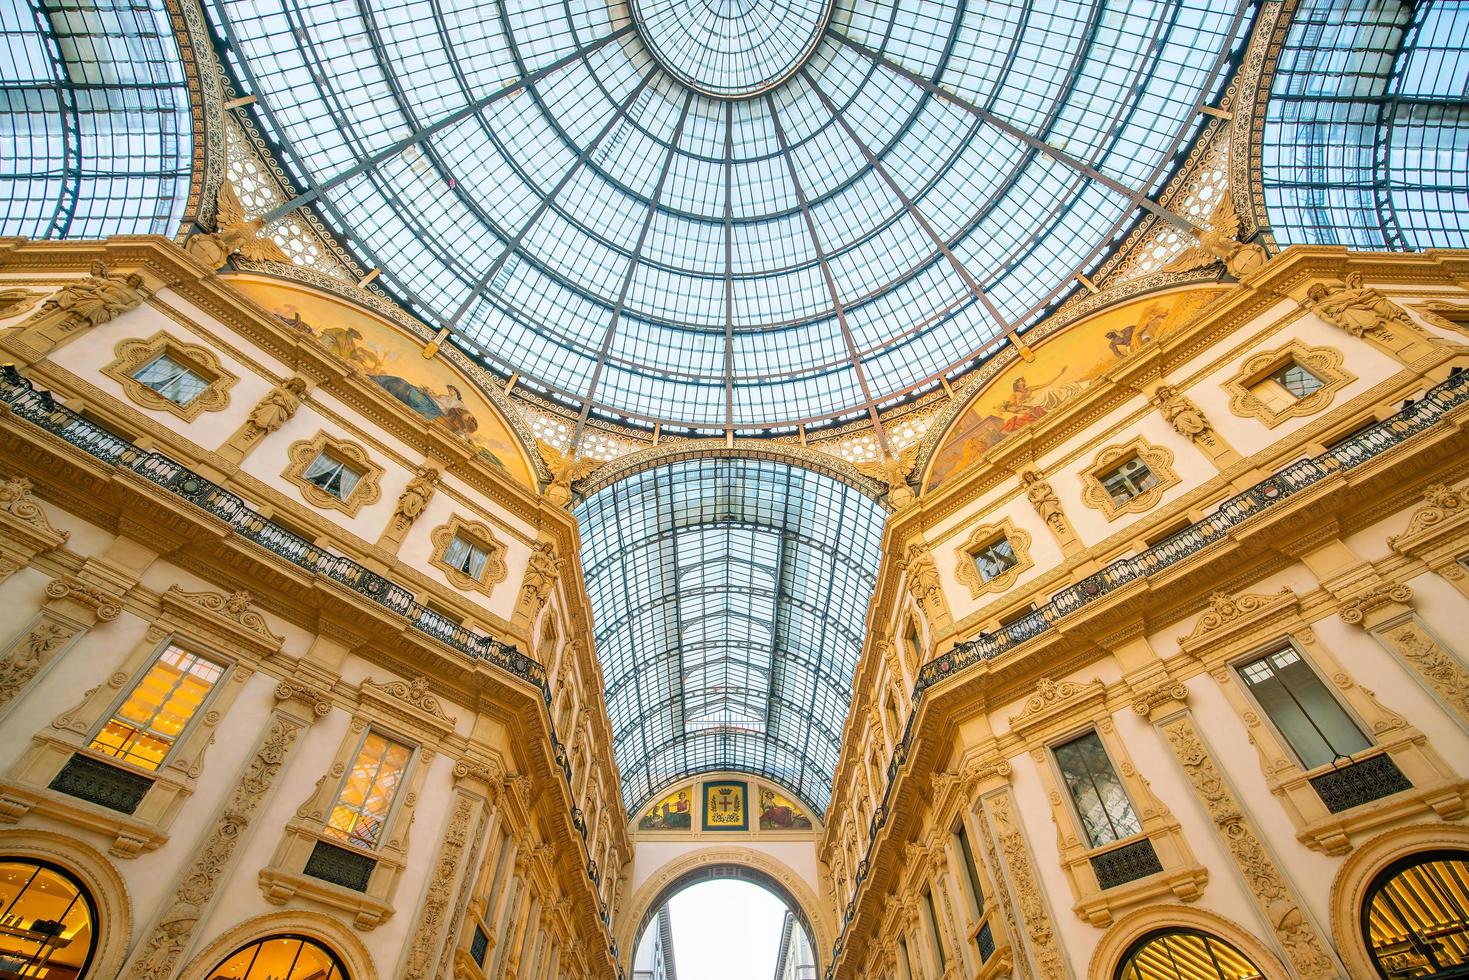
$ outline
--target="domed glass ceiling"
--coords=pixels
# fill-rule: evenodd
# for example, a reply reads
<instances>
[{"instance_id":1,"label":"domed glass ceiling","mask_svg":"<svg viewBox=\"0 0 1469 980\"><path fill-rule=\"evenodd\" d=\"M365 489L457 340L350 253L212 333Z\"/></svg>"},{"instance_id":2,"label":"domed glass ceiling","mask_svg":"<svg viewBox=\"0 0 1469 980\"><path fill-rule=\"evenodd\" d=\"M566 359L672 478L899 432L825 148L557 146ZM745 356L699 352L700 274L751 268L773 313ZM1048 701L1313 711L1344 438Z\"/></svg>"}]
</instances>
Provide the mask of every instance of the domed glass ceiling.
<instances>
[{"instance_id":1,"label":"domed glass ceiling","mask_svg":"<svg viewBox=\"0 0 1469 980\"><path fill-rule=\"evenodd\" d=\"M1199 103L1213 98L1254 7L1240 0L834 0L679 0L512 2L471 0L207 0L225 59L302 196L273 213L305 204L317 209L392 293L495 366L588 411L718 431L860 416L964 366L1010 331L1021 329L1075 285L1138 214L1139 196L1155 191L1199 123Z\"/></svg>"}]
</instances>

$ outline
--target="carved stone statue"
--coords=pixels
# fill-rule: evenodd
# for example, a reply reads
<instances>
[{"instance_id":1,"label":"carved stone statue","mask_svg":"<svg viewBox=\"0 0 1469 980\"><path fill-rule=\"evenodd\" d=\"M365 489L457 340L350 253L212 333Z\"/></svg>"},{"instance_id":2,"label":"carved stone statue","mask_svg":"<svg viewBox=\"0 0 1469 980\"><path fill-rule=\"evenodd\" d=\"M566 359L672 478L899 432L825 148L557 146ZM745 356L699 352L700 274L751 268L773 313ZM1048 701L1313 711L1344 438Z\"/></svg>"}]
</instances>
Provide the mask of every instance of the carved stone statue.
<instances>
[{"instance_id":1,"label":"carved stone statue","mask_svg":"<svg viewBox=\"0 0 1469 980\"><path fill-rule=\"evenodd\" d=\"M406 530L423 512L435 492L441 474L437 469L427 466L420 466L398 499L394 515L394 523Z\"/></svg>"},{"instance_id":2,"label":"carved stone statue","mask_svg":"<svg viewBox=\"0 0 1469 980\"><path fill-rule=\"evenodd\" d=\"M1211 427L1200 408L1189 398L1171 385L1160 385L1154 395L1154 400L1163 416L1177 433L1195 441L1208 433Z\"/></svg>"},{"instance_id":3,"label":"carved stone statue","mask_svg":"<svg viewBox=\"0 0 1469 980\"><path fill-rule=\"evenodd\" d=\"M1035 470L1025 470L1020 473L1020 480L1027 498L1039 516L1059 534L1069 534L1069 528L1058 498L1050 484Z\"/></svg>"},{"instance_id":4,"label":"carved stone statue","mask_svg":"<svg viewBox=\"0 0 1469 980\"><path fill-rule=\"evenodd\" d=\"M920 542L915 542L909 545L905 553L903 564L908 574L908 587L920 607L933 619L944 606L940 580L936 566L927 547Z\"/></svg>"},{"instance_id":5,"label":"carved stone statue","mask_svg":"<svg viewBox=\"0 0 1469 980\"><path fill-rule=\"evenodd\" d=\"M1238 239L1241 231L1240 218L1228 196L1224 195L1216 206L1206 225L1195 226L1194 236L1198 244L1184 250L1179 256L1163 267L1162 271L1179 273L1207 267L1215 262L1223 262L1232 276L1243 280L1268 262L1268 256L1261 245L1241 243Z\"/></svg>"},{"instance_id":6,"label":"carved stone statue","mask_svg":"<svg viewBox=\"0 0 1469 980\"><path fill-rule=\"evenodd\" d=\"M541 440L536 440L536 447L552 477L550 485L546 488L545 495L553 505L563 507L570 503L572 496L572 484L592 472L600 464L597 460L585 458L574 458L568 454L563 454L553 446Z\"/></svg>"},{"instance_id":7,"label":"carved stone statue","mask_svg":"<svg viewBox=\"0 0 1469 980\"><path fill-rule=\"evenodd\" d=\"M1305 305L1323 320L1358 338L1370 336L1385 340L1392 338L1392 326L1398 326L1414 333L1420 332L1405 311L1376 289L1366 286L1360 273L1352 273L1334 285L1323 283L1313 284L1308 290Z\"/></svg>"},{"instance_id":8,"label":"carved stone statue","mask_svg":"<svg viewBox=\"0 0 1469 980\"><path fill-rule=\"evenodd\" d=\"M921 443L915 443L895 453L883 456L879 461L855 464L857 469L865 475L877 480L886 486L889 500L895 508L902 509L918 498L907 482L921 447Z\"/></svg>"},{"instance_id":9,"label":"carved stone statue","mask_svg":"<svg viewBox=\"0 0 1469 980\"><path fill-rule=\"evenodd\" d=\"M262 235L263 221L247 218L244 208L230 180L222 179L216 198L216 233L197 234L189 238L185 248L192 256L211 269L220 269L230 257L237 254L252 261L290 262L289 256L271 239Z\"/></svg>"},{"instance_id":10,"label":"carved stone statue","mask_svg":"<svg viewBox=\"0 0 1469 980\"><path fill-rule=\"evenodd\" d=\"M142 277L137 273L122 275L111 274L104 263L97 261L92 264L91 273L87 279L67 285L44 301L40 310L41 314L63 314L73 328L88 328L102 325L139 306L147 296Z\"/></svg>"},{"instance_id":11,"label":"carved stone statue","mask_svg":"<svg viewBox=\"0 0 1469 980\"><path fill-rule=\"evenodd\" d=\"M548 541L538 541L533 544L519 599L517 612L523 612L528 620L534 620L549 598L563 560L555 555L554 545Z\"/></svg>"},{"instance_id":12,"label":"carved stone statue","mask_svg":"<svg viewBox=\"0 0 1469 980\"><path fill-rule=\"evenodd\" d=\"M274 432L283 426L285 422L292 418L305 396L307 387L306 381L300 377L292 376L266 394L254 409L249 417L249 422L253 430L262 435Z\"/></svg>"}]
</instances>

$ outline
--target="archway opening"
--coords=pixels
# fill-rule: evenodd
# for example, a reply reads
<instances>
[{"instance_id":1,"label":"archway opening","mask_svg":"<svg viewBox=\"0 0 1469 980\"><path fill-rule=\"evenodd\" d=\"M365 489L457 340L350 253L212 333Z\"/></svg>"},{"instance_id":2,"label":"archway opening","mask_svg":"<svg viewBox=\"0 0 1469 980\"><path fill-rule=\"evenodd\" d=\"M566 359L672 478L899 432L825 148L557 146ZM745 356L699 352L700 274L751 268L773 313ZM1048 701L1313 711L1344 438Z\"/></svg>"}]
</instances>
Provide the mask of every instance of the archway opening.
<instances>
[{"instance_id":1,"label":"archway opening","mask_svg":"<svg viewBox=\"0 0 1469 980\"><path fill-rule=\"evenodd\" d=\"M70 980L86 976L96 942L96 912L92 898L72 876L56 866L26 859L0 859L0 977L45 977L57 980Z\"/></svg>"},{"instance_id":2,"label":"archway opening","mask_svg":"<svg viewBox=\"0 0 1469 980\"><path fill-rule=\"evenodd\" d=\"M313 939L295 935L277 935L258 940L236 951L209 973L209 980L352 980L334 952Z\"/></svg>"},{"instance_id":3,"label":"archway opening","mask_svg":"<svg viewBox=\"0 0 1469 980\"><path fill-rule=\"evenodd\" d=\"M1438 850L1411 855L1388 866L1372 880L1362 912L1361 927L1377 973L1385 980L1426 977L1443 978L1469 978L1469 851Z\"/></svg>"},{"instance_id":4,"label":"archway opening","mask_svg":"<svg viewBox=\"0 0 1469 980\"><path fill-rule=\"evenodd\" d=\"M1215 936L1189 929L1169 929L1150 933L1133 944L1123 958L1114 975L1114 980L1263 980L1264 974L1244 953Z\"/></svg>"},{"instance_id":5,"label":"archway opening","mask_svg":"<svg viewBox=\"0 0 1469 980\"><path fill-rule=\"evenodd\" d=\"M631 980L672 980L679 976L713 980L815 980L818 971L810 924L792 896L773 878L755 869L728 866L697 869L680 877L663 889L640 924L633 952Z\"/></svg>"}]
</instances>

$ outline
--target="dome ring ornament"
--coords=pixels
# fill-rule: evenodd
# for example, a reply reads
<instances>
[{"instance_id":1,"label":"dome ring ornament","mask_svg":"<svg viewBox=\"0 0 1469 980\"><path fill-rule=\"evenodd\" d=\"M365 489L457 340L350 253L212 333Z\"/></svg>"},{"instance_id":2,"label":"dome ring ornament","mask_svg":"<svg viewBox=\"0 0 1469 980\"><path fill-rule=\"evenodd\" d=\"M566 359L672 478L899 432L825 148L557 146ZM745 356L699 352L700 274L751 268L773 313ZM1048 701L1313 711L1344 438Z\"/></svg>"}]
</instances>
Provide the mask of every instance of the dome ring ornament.
<instances>
[{"instance_id":1,"label":"dome ring ornament","mask_svg":"<svg viewBox=\"0 0 1469 980\"><path fill-rule=\"evenodd\" d=\"M657 63L681 83L705 95L722 99L751 98L778 86L802 69L820 42L831 19L835 0L630 0L631 14L643 43Z\"/></svg>"}]
</instances>

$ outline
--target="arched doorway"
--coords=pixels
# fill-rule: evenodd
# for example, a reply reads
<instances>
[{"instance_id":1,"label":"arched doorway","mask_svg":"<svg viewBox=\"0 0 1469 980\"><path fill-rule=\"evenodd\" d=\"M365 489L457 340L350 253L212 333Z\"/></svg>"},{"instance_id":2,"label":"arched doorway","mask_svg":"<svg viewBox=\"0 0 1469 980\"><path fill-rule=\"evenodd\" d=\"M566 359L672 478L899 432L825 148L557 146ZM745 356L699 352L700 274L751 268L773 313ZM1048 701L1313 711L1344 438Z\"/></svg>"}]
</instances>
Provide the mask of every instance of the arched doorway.
<instances>
[{"instance_id":1,"label":"arched doorway","mask_svg":"<svg viewBox=\"0 0 1469 980\"><path fill-rule=\"evenodd\" d=\"M208 974L209 980L351 980L350 975L335 953L317 940L297 935L278 935L260 939L232 953Z\"/></svg>"},{"instance_id":2,"label":"arched doorway","mask_svg":"<svg viewBox=\"0 0 1469 980\"><path fill-rule=\"evenodd\" d=\"M1391 863L1372 879L1361 912L1360 928L1378 976L1384 980L1406 980L1423 977L1446 978L1469 978L1469 850L1432 850L1409 855Z\"/></svg>"},{"instance_id":3,"label":"arched doorway","mask_svg":"<svg viewBox=\"0 0 1469 980\"><path fill-rule=\"evenodd\" d=\"M1265 975L1246 955L1230 944L1205 932L1189 929L1166 929L1150 933L1138 939L1127 951L1114 974L1114 980L1260 980Z\"/></svg>"},{"instance_id":4,"label":"arched doorway","mask_svg":"<svg viewBox=\"0 0 1469 980\"><path fill-rule=\"evenodd\" d=\"M95 951L97 914L93 898L75 877L60 867L43 861L18 858L0 858L0 977L45 977L49 980L70 980L87 976Z\"/></svg>"}]
</instances>

